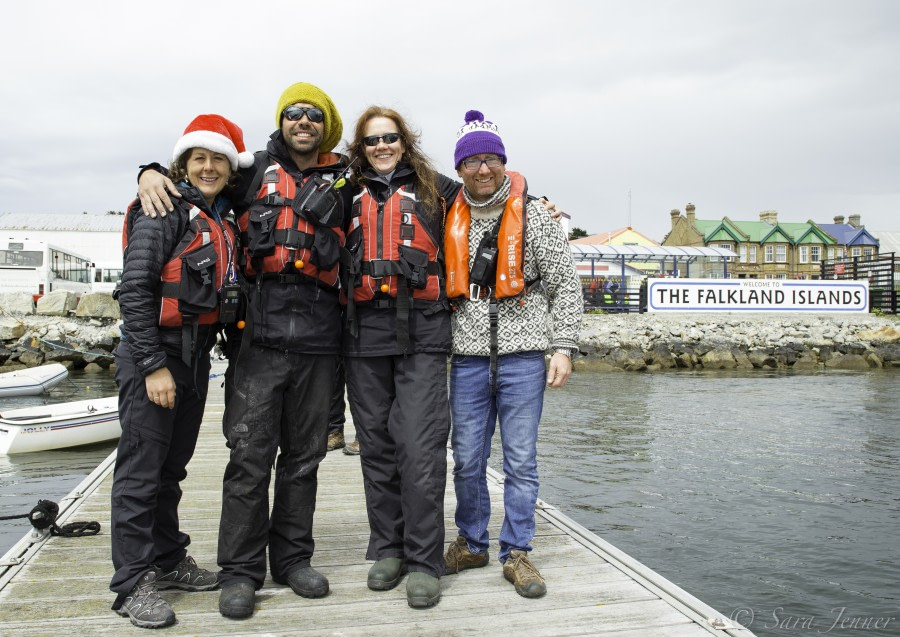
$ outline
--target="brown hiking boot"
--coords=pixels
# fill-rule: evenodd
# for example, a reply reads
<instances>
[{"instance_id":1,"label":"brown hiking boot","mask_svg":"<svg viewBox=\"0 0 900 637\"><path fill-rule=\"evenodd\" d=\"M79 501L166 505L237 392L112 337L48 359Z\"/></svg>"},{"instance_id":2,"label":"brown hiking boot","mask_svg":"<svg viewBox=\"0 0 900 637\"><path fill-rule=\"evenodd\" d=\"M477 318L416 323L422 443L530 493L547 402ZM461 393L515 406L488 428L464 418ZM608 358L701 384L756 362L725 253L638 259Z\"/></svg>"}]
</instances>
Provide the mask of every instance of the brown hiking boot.
<instances>
[{"instance_id":1,"label":"brown hiking boot","mask_svg":"<svg viewBox=\"0 0 900 637\"><path fill-rule=\"evenodd\" d=\"M327 440L327 452L333 451L337 449L343 448L345 445L344 433L340 432L333 432L328 435Z\"/></svg>"},{"instance_id":2,"label":"brown hiking boot","mask_svg":"<svg viewBox=\"0 0 900 637\"><path fill-rule=\"evenodd\" d=\"M503 572L505 579L514 584L517 594L527 598L539 598L546 594L546 585L538 570L529 559L527 552L513 549L503 567Z\"/></svg>"},{"instance_id":3,"label":"brown hiking boot","mask_svg":"<svg viewBox=\"0 0 900 637\"><path fill-rule=\"evenodd\" d=\"M360 444L358 438L352 442L346 445L343 451L344 455L360 455Z\"/></svg>"},{"instance_id":4,"label":"brown hiking boot","mask_svg":"<svg viewBox=\"0 0 900 637\"><path fill-rule=\"evenodd\" d=\"M487 565L489 561L489 556L487 551L476 553L472 553L468 547L466 539L460 536L449 546L445 555L445 574L453 574L466 569L483 567Z\"/></svg>"}]
</instances>

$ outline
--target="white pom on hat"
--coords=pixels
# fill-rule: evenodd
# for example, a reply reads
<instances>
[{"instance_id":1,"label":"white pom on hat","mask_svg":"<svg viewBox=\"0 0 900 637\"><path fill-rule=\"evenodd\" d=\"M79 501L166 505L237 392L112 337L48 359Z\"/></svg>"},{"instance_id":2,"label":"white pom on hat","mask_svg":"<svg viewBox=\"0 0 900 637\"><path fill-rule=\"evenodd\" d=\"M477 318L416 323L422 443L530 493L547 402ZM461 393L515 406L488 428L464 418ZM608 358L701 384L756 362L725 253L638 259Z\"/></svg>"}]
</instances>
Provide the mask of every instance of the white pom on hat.
<instances>
[{"instance_id":1,"label":"white pom on hat","mask_svg":"<svg viewBox=\"0 0 900 637\"><path fill-rule=\"evenodd\" d=\"M173 153L173 160L177 160L183 153L192 148L202 148L222 154L229 158L232 170L249 167L254 163L254 157L252 153L246 151L243 139L242 130L235 124L221 115L213 114L204 114L196 117L186 128L183 135L176 144Z\"/></svg>"}]
</instances>

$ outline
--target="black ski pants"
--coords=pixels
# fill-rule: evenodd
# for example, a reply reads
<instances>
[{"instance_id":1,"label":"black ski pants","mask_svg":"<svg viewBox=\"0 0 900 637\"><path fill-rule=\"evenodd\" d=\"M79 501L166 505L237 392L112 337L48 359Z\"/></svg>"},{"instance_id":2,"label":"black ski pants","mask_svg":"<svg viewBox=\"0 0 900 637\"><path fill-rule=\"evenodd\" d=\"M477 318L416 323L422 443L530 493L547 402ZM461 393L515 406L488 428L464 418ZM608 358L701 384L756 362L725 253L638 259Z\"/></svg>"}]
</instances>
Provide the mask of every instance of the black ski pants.
<instances>
[{"instance_id":1,"label":"black ski pants","mask_svg":"<svg viewBox=\"0 0 900 637\"><path fill-rule=\"evenodd\" d=\"M442 353L418 353L407 356L345 357L349 404L359 442L370 535L366 558L372 560L396 557L406 558L408 570L422 572L439 578L444 572L444 500L447 466L447 445L450 426L447 379L447 355Z\"/></svg>"},{"instance_id":2,"label":"black ski pants","mask_svg":"<svg viewBox=\"0 0 900 637\"><path fill-rule=\"evenodd\" d=\"M329 406L335 374L336 355L314 355L285 352L253 344L246 338L234 363L233 384L227 400L223 428L230 454L223 481L222 512L219 531L218 558L221 582L241 580L253 583L258 590L265 580L267 546L272 578L281 584L294 569L309 566L314 551L313 522L316 500L318 465L325 456ZM269 487L273 464L275 468L274 502L269 510Z\"/></svg>"},{"instance_id":3,"label":"black ski pants","mask_svg":"<svg viewBox=\"0 0 900 637\"><path fill-rule=\"evenodd\" d=\"M152 403L147 394L145 380L134 364L128 342L122 340L116 350L116 380L119 390L119 415L122 432L118 445L111 496L111 536L113 564L116 570L109 588L118 595L113 608L118 608L128 593L147 570L155 566L165 570L175 566L185 555L191 538L179 528L178 506L183 493L179 484L187 476L186 467L195 449L207 394L210 368L209 355L203 355L195 364L196 370L186 365L177 356L170 356L166 365L176 382L175 409L167 409Z\"/></svg>"}]
</instances>

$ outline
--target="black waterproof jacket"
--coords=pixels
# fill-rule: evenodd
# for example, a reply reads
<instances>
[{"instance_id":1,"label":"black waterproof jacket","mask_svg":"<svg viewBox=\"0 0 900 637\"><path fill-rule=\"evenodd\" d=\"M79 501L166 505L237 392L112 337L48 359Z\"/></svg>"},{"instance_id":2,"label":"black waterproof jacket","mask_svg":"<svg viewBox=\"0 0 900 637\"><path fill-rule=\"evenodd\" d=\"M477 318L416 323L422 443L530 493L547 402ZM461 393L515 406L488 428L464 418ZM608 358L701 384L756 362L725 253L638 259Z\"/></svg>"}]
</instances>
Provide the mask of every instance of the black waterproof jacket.
<instances>
[{"instance_id":1,"label":"black waterproof jacket","mask_svg":"<svg viewBox=\"0 0 900 637\"><path fill-rule=\"evenodd\" d=\"M345 329L343 343L343 355L348 356L385 356L401 354L397 336L397 311L395 307L378 308L369 303L357 303L355 309L358 332L355 336ZM415 309L410 312L409 323L409 353L430 352L434 353L449 352L451 348L449 308L435 313ZM389 183L379 180L377 174L370 169L366 169L362 174L370 191L377 201L386 201L399 187L415 183L415 174L407 164L401 163L397 167ZM455 199L461 185L446 176L437 174L437 193L449 207ZM430 220L431 235L439 242L439 247L443 251L443 209L422 214Z\"/></svg>"},{"instance_id":2,"label":"black waterproof jacket","mask_svg":"<svg viewBox=\"0 0 900 637\"><path fill-rule=\"evenodd\" d=\"M129 226L128 246L125 252L124 267L118 298L123 321L122 336L129 344L134 362L139 372L145 375L165 366L170 355L180 359L182 351L182 328L160 328L159 323L161 296L161 275L163 267L170 259L179 242L189 228L189 211L192 204L212 215L207 204L196 188L177 186L183 198L173 200L176 209L162 218L152 218L145 215L138 199L130 206L125 223ZM215 343L216 326L200 326L195 351L208 352Z\"/></svg>"},{"instance_id":3,"label":"black waterproof jacket","mask_svg":"<svg viewBox=\"0 0 900 637\"><path fill-rule=\"evenodd\" d=\"M244 282L247 293L247 325L241 338L251 338L253 343L285 352L308 354L338 354L340 350L342 323L338 291L312 279L296 283L284 283L272 280L258 281L254 278L246 278ZM270 159L279 163L298 183L314 173L336 173L343 170L348 160L342 155L337 163L313 167L301 172L290 156L280 131L271 134L266 151L256 153L254 166L242 171L240 185L231 192L235 213L239 215L249 208L258 191L259 181L255 176L270 165ZM343 216L340 226L345 225L352 200L352 190L348 185L338 191L342 193Z\"/></svg>"}]
</instances>

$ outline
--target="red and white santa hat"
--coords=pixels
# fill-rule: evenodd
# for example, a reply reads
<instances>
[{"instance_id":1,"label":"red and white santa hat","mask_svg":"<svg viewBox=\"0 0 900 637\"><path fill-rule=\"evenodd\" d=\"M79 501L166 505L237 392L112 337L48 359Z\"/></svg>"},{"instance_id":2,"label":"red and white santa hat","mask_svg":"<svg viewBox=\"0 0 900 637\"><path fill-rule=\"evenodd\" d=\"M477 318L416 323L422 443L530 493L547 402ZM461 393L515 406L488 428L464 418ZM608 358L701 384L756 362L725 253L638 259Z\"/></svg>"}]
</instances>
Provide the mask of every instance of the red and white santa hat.
<instances>
[{"instance_id":1,"label":"red and white santa hat","mask_svg":"<svg viewBox=\"0 0 900 637\"><path fill-rule=\"evenodd\" d=\"M245 168L251 166L255 160L252 153L246 151L243 139L242 130L235 124L221 115L213 114L204 114L196 117L186 128L183 135L176 144L173 153L173 160L177 160L185 151L195 147L202 148L225 155L229 158L232 169L236 171L238 167Z\"/></svg>"}]
</instances>

